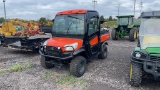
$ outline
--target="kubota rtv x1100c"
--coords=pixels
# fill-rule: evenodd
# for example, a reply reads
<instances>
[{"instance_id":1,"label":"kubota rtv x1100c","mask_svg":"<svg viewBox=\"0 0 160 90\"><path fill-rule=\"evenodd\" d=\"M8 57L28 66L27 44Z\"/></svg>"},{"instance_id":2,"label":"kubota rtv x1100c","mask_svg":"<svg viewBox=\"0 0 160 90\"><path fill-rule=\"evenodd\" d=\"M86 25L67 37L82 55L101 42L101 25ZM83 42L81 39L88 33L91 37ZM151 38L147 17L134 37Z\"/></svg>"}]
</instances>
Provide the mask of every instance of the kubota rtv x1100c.
<instances>
[{"instance_id":1,"label":"kubota rtv x1100c","mask_svg":"<svg viewBox=\"0 0 160 90\"><path fill-rule=\"evenodd\" d=\"M105 45L108 45L107 41L109 38L109 33L108 33L104 31L100 31L100 25L101 23L99 15L97 11L87 10L67 10L69 11L64 11L57 13L54 20L54 24L52 28L52 33L53 37L47 40L42 44L40 49L41 59L41 65L45 68L51 68L55 66L56 65L60 65L69 64L70 66L70 73L75 76L78 77L82 76L85 72L86 70L86 62L96 56L97 56L102 59L105 59L107 56L107 46Z\"/></svg>"}]
</instances>

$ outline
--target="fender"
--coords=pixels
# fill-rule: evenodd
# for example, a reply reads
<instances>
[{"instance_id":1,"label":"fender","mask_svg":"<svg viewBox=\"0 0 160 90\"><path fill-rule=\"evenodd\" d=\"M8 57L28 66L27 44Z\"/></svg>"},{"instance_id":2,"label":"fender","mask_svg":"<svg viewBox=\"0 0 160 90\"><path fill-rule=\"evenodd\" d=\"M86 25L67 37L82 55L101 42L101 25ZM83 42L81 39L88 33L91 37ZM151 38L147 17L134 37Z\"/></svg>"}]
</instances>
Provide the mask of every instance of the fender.
<instances>
[{"instance_id":1,"label":"fender","mask_svg":"<svg viewBox=\"0 0 160 90\"><path fill-rule=\"evenodd\" d=\"M101 44L103 45L105 45L103 44L108 45L108 42L106 41Z\"/></svg>"},{"instance_id":2,"label":"fender","mask_svg":"<svg viewBox=\"0 0 160 90\"><path fill-rule=\"evenodd\" d=\"M101 47L101 51L104 51L102 49L103 45L108 45L108 42L106 41L102 43Z\"/></svg>"},{"instance_id":3,"label":"fender","mask_svg":"<svg viewBox=\"0 0 160 90\"><path fill-rule=\"evenodd\" d=\"M78 50L73 52L73 54L74 56L79 54L83 52L84 52L84 54L88 57L89 57L84 48L83 47Z\"/></svg>"}]
</instances>

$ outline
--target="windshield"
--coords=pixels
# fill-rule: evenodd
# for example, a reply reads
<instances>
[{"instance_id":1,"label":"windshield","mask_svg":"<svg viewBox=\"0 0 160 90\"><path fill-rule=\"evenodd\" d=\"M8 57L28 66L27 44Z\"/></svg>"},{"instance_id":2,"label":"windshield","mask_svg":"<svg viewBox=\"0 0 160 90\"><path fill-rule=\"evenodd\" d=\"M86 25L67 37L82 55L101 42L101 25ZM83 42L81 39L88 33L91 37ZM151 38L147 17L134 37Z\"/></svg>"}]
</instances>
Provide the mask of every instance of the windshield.
<instances>
[{"instance_id":1,"label":"windshield","mask_svg":"<svg viewBox=\"0 0 160 90\"><path fill-rule=\"evenodd\" d=\"M121 25L128 25L128 18L119 18L118 20L118 24Z\"/></svg>"},{"instance_id":2,"label":"windshield","mask_svg":"<svg viewBox=\"0 0 160 90\"><path fill-rule=\"evenodd\" d=\"M54 23L52 29L52 34L55 34L60 35L58 34L65 35L83 35L84 33L84 14L73 14L71 15L64 15L56 16L55 21L54 19Z\"/></svg>"},{"instance_id":3,"label":"windshield","mask_svg":"<svg viewBox=\"0 0 160 90\"><path fill-rule=\"evenodd\" d=\"M155 19L142 19L141 22L139 33L140 42L141 46L142 49L146 49L148 47L160 47L160 19L159 19L153 18Z\"/></svg>"}]
</instances>

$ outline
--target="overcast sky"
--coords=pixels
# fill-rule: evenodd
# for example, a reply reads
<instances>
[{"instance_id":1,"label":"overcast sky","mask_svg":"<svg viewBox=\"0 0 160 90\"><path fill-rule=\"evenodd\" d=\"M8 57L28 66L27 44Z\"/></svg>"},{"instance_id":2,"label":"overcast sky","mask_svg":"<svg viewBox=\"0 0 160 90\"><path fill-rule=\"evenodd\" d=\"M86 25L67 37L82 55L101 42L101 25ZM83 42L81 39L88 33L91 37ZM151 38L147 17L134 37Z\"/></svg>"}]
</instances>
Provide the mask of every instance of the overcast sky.
<instances>
[{"instance_id":1,"label":"overcast sky","mask_svg":"<svg viewBox=\"0 0 160 90\"><path fill-rule=\"evenodd\" d=\"M45 17L51 19L53 19L54 18L56 13L63 10L72 9L87 9L92 10L94 9L93 6L92 0L6 0L5 5L6 3L7 18L18 18L30 20L37 20L41 17ZM110 17L108 16L113 16L114 18L117 14L118 16L118 3L120 3L120 5L119 14L122 15L134 14L133 11L134 10L133 5L134 7L133 2L135 0L97 0L96 9L99 13L99 14L104 16L106 18ZM160 0L142 0L143 4L142 12L143 11L160 10ZM136 0L136 16L137 18L140 14L140 4L141 0ZM1 0L0 3L0 17L4 17L4 5L3 0Z\"/></svg>"}]
</instances>

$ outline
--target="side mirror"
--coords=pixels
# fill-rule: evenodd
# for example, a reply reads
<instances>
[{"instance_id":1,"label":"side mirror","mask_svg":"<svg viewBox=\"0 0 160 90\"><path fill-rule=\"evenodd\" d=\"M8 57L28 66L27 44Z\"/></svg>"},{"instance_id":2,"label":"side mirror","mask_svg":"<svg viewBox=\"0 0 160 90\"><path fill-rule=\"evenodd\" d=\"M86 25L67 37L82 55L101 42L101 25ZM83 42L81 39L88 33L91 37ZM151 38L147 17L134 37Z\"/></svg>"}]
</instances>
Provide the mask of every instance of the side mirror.
<instances>
[{"instance_id":1,"label":"side mirror","mask_svg":"<svg viewBox=\"0 0 160 90\"><path fill-rule=\"evenodd\" d=\"M104 20L100 20L100 24L103 24L105 21Z\"/></svg>"},{"instance_id":2,"label":"side mirror","mask_svg":"<svg viewBox=\"0 0 160 90\"><path fill-rule=\"evenodd\" d=\"M52 22L54 22L54 19L52 19Z\"/></svg>"}]
</instances>

